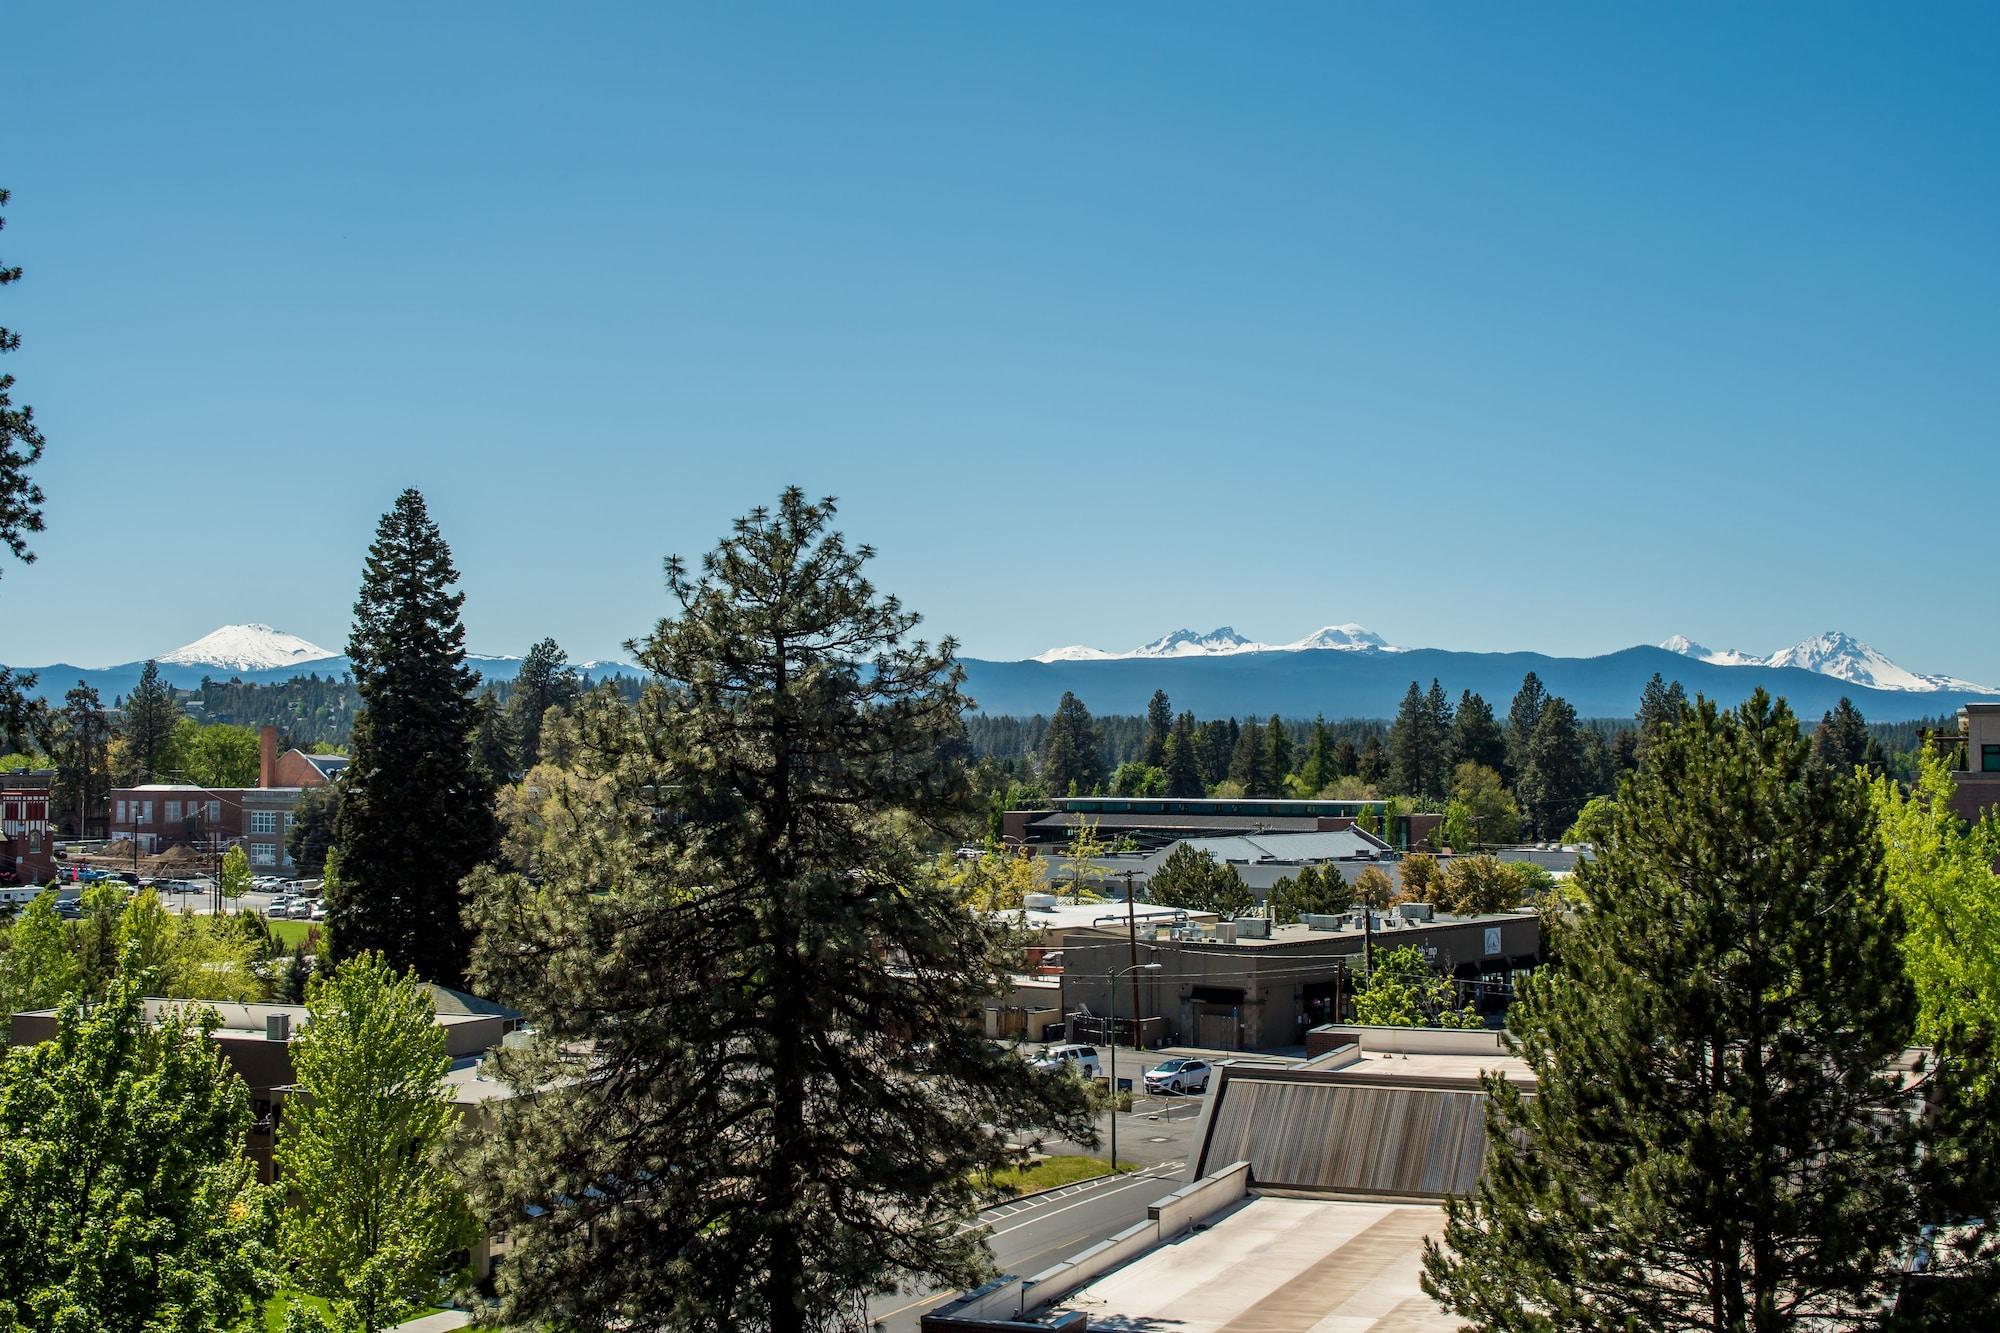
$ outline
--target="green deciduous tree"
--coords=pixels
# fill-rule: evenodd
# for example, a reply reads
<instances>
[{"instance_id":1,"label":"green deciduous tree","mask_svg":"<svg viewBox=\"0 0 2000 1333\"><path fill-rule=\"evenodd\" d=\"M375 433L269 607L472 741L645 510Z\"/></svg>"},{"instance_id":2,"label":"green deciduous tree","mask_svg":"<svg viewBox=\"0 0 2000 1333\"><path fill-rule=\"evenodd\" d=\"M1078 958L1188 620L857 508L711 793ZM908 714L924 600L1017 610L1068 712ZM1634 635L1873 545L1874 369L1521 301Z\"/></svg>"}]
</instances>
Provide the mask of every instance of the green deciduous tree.
<instances>
[{"instance_id":1,"label":"green deciduous tree","mask_svg":"<svg viewBox=\"0 0 2000 1333\"><path fill-rule=\"evenodd\" d=\"M1452 800L1447 810L1448 822L1454 815L1471 836L1469 841L1453 838L1453 846L1459 850L1512 842L1519 835L1521 819L1520 811L1497 770L1469 761L1459 763L1453 779Z\"/></svg>"},{"instance_id":2,"label":"green deciduous tree","mask_svg":"<svg viewBox=\"0 0 2000 1333\"><path fill-rule=\"evenodd\" d=\"M1536 1078L1535 1096L1488 1078L1488 1170L1474 1195L1450 1200L1443 1244L1427 1247L1425 1288L1478 1330L1706 1330L1723 1333L1874 1326L1912 1230L1912 1120L1894 1065L1910 1034L1914 1003L1899 957L1900 915L1884 884L1880 847L1862 783L1813 763L1793 715L1760 692L1731 714L1701 700L1658 736L1607 816L1598 858L1578 866L1576 909L1546 921L1553 963L1529 981L1509 1020Z\"/></svg>"},{"instance_id":3,"label":"green deciduous tree","mask_svg":"<svg viewBox=\"0 0 2000 1333\"><path fill-rule=\"evenodd\" d=\"M234 901L241 898L251 890L253 879L247 856L241 845L232 845L223 856L220 868L220 893L225 900Z\"/></svg>"},{"instance_id":4,"label":"green deciduous tree","mask_svg":"<svg viewBox=\"0 0 2000 1333\"><path fill-rule=\"evenodd\" d=\"M1247 913L1255 904L1255 899L1234 866L1220 864L1208 853L1183 842L1176 845L1146 883L1148 901L1163 906L1201 912L1213 912L1223 919L1231 919Z\"/></svg>"},{"instance_id":5,"label":"green deciduous tree","mask_svg":"<svg viewBox=\"0 0 2000 1333\"><path fill-rule=\"evenodd\" d=\"M1357 1023L1368 1025L1419 1027L1472 1028L1482 1026L1480 1017L1471 1005L1458 1006L1454 981L1433 969L1417 946L1407 945L1375 952L1373 971L1365 973L1357 986L1354 1003Z\"/></svg>"},{"instance_id":6,"label":"green deciduous tree","mask_svg":"<svg viewBox=\"0 0 2000 1333\"><path fill-rule=\"evenodd\" d=\"M340 851L340 891L327 895L333 943L341 958L378 950L398 969L410 967L444 985L458 985L471 943L461 915L459 881L495 853L497 837L492 788L473 763L470 748L477 674L466 667L457 576L449 551L417 490L406 490L382 519L367 560L348 650L363 707L354 725L351 761L341 776L342 796L333 840Z\"/></svg>"},{"instance_id":7,"label":"green deciduous tree","mask_svg":"<svg viewBox=\"0 0 2000 1333\"><path fill-rule=\"evenodd\" d=\"M1506 865L1491 855L1463 855L1452 858L1440 876L1430 901L1440 910L1467 916L1498 912L1521 906L1524 881Z\"/></svg>"},{"instance_id":8,"label":"green deciduous tree","mask_svg":"<svg viewBox=\"0 0 2000 1333\"><path fill-rule=\"evenodd\" d=\"M1110 795L1132 797L1156 797L1167 795L1167 775L1163 769L1136 762L1128 762L1120 765L1113 773L1109 785Z\"/></svg>"},{"instance_id":9,"label":"green deciduous tree","mask_svg":"<svg viewBox=\"0 0 2000 1333\"><path fill-rule=\"evenodd\" d=\"M80 983L80 970L63 922L55 913L56 891L51 889L38 894L0 934L0 1032L0 1044L6 1040L10 1018L15 1013L53 1007Z\"/></svg>"},{"instance_id":10,"label":"green deciduous tree","mask_svg":"<svg viewBox=\"0 0 2000 1333\"><path fill-rule=\"evenodd\" d=\"M216 1052L198 1018L171 1014L155 1024L146 1021L136 977L115 976L103 1001L87 1008L80 993L64 1002L54 1039L0 1059L0 1327L56 1333L204 1333L233 1326L269 1293L275 1193L255 1185L253 1164L241 1149L249 1123L247 1088Z\"/></svg>"},{"instance_id":11,"label":"green deciduous tree","mask_svg":"<svg viewBox=\"0 0 2000 1333\"><path fill-rule=\"evenodd\" d=\"M346 959L329 977L312 979L305 996L310 1020L291 1048L298 1084L287 1097L275 1156L294 1201L281 1226L284 1253L303 1288L327 1300L346 1328L375 1333L436 1298L455 1271L457 1256L474 1239L474 1224L454 1167L443 1158L456 1115L445 1078L451 1063L429 992L410 972L398 975L376 954Z\"/></svg>"},{"instance_id":12,"label":"green deciduous tree","mask_svg":"<svg viewBox=\"0 0 2000 1333\"><path fill-rule=\"evenodd\" d=\"M216 723L204 724L183 717L172 730L164 772L196 785L217 788L238 788L255 786L259 778L261 754L258 733L247 727Z\"/></svg>"},{"instance_id":13,"label":"green deciduous tree","mask_svg":"<svg viewBox=\"0 0 2000 1333\"><path fill-rule=\"evenodd\" d=\"M971 803L958 760L963 700L952 645L914 640L916 618L866 580L867 547L851 547L830 527L834 507L788 490L775 509L753 511L692 573L677 559L667 569L678 612L632 649L653 676L635 708L613 699L581 705L574 768L537 770L546 834L528 841L528 872L480 875L478 985L527 1011L535 1040L501 1058L516 1085L537 1093L507 1104L478 1184L483 1209L513 1235L501 1288L509 1321L799 1333L853 1314L862 1299L908 1281L930 1286L971 1283L986 1271L981 1235L964 1227L980 1174L1012 1161L1009 1125L1052 1124L1067 1136L1092 1134L1082 1084L1041 1075L965 1021L1020 963L1019 951L936 879L899 828L904 821L952 821Z\"/></svg>"}]
</instances>

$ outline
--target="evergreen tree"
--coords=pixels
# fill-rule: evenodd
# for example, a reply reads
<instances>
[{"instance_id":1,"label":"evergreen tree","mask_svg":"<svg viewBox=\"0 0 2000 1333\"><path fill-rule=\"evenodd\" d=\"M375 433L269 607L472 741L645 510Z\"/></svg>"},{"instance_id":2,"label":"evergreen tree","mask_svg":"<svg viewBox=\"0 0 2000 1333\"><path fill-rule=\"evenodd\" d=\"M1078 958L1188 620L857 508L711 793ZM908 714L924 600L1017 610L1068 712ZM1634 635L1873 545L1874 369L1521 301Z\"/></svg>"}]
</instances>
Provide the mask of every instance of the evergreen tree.
<instances>
[{"instance_id":1,"label":"evergreen tree","mask_svg":"<svg viewBox=\"0 0 2000 1333\"><path fill-rule=\"evenodd\" d=\"M176 728L184 716L171 689L161 678L157 662L149 659L145 664L139 681L124 703L121 730L126 743L126 771L119 776L120 785L131 786L159 781L163 771L172 766L170 759Z\"/></svg>"},{"instance_id":2,"label":"evergreen tree","mask_svg":"<svg viewBox=\"0 0 2000 1333\"><path fill-rule=\"evenodd\" d=\"M1224 920L1244 915L1255 906L1255 899L1234 866L1217 863L1211 854L1182 841L1176 845L1146 883L1147 900L1161 906L1199 912L1214 912Z\"/></svg>"},{"instance_id":3,"label":"evergreen tree","mask_svg":"<svg viewBox=\"0 0 2000 1333\"><path fill-rule=\"evenodd\" d=\"M292 811L292 820L286 834L287 852L297 873L304 877L320 877L324 872L338 817L340 787L335 784L305 789Z\"/></svg>"},{"instance_id":4,"label":"evergreen tree","mask_svg":"<svg viewBox=\"0 0 2000 1333\"><path fill-rule=\"evenodd\" d=\"M574 768L544 772L524 820L527 871L478 877L479 987L525 1010L534 1038L502 1059L521 1096L506 1104L477 1184L484 1214L513 1234L501 1288L507 1324L802 1332L854 1314L863 1298L907 1282L929 1287L974 1283L985 1271L982 1234L965 1226L980 1175L1014 1160L1007 1126L1049 1124L1068 1137L1093 1137L1083 1083L1043 1075L963 1021L1020 965L1020 950L936 879L903 830L957 820L972 808L959 756L964 701L950 639L934 647L912 638L917 619L863 576L870 553L830 529L833 507L788 490L775 510L757 509L692 574L670 560L667 583L681 610L632 649L653 676L636 708L597 691L578 703Z\"/></svg>"},{"instance_id":5,"label":"evergreen tree","mask_svg":"<svg viewBox=\"0 0 2000 1333\"><path fill-rule=\"evenodd\" d=\"M582 690L581 675L569 662L559 645L551 638L545 638L530 648L516 676L508 702L509 719L517 747L515 768L523 772L534 767L541 760L541 735L544 717L550 707L571 707Z\"/></svg>"},{"instance_id":6,"label":"evergreen tree","mask_svg":"<svg viewBox=\"0 0 2000 1333\"><path fill-rule=\"evenodd\" d=\"M60 828L78 837L89 837L94 826L105 817L111 782L108 747L112 731L110 719L95 688L81 681L67 692L60 710L43 714L44 730L41 746L55 763L56 776L52 792L52 817Z\"/></svg>"},{"instance_id":7,"label":"evergreen tree","mask_svg":"<svg viewBox=\"0 0 2000 1333\"><path fill-rule=\"evenodd\" d=\"M1664 729L1678 723L1687 708L1686 693L1680 682L1665 683L1660 673L1655 672L1643 688L1639 708L1636 716L1637 728L1635 759L1641 761L1645 750Z\"/></svg>"},{"instance_id":8,"label":"evergreen tree","mask_svg":"<svg viewBox=\"0 0 2000 1333\"><path fill-rule=\"evenodd\" d=\"M1358 776L1360 756L1352 740L1343 736L1336 745L1334 753L1335 757L1334 776L1339 777Z\"/></svg>"},{"instance_id":9,"label":"evergreen tree","mask_svg":"<svg viewBox=\"0 0 2000 1333\"><path fill-rule=\"evenodd\" d=\"M1450 790L1453 767L1451 745L1455 718L1452 706L1439 681L1435 677L1425 696L1423 712L1426 737L1426 747L1423 795L1430 809L1436 809Z\"/></svg>"},{"instance_id":10,"label":"evergreen tree","mask_svg":"<svg viewBox=\"0 0 2000 1333\"><path fill-rule=\"evenodd\" d=\"M493 692L485 690L474 699L474 718L470 749L473 765L485 781L495 789L506 786L526 770L517 768L524 748L515 730L516 713L511 709L502 706ZM536 743L538 751L541 743L539 728Z\"/></svg>"},{"instance_id":11,"label":"evergreen tree","mask_svg":"<svg viewBox=\"0 0 2000 1333\"><path fill-rule=\"evenodd\" d=\"M1548 702L1549 697L1538 676L1530 670L1524 677L1523 682L1512 703L1504 734L1506 758L1503 774L1509 782L1518 786L1527 764L1527 754L1530 740Z\"/></svg>"},{"instance_id":12,"label":"evergreen tree","mask_svg":"<svg viewBox=\"0 0 2000 1333\"><path fill-rule=\"evenodd\" d=\"M1659 736L1610 811L1597 859L1577 867L1577 910L1545 919L1553 962L1529 982L1509 1021L1537 1081L1533 1097L1501 1078L1488 1078L1487 1171L1475 1194L1449 1200L1443 1245L1427 1245L1425 1288L1478 1330L1702 1330L1723 1333L1876 1326L1911 1231L1912 1125L1895 1065L1910 1035L1913 1001L1898 958L1899 914L1885 889L1880 850L1862 783L1813 764L1792 714L1760 692L1732 714L1702 700Z\"/></svg>"},{"instance_id":13,"label":"evergreen tree","mask_svg":"<svg viewBox=\"0 0 2000 1333\"><path fill-rule=\"evenodd\" d=\"M329 1302L346 1329L376 1333L437 1299L459 1252L474 1239L473 1221L453 1167L443 1156L456 1115L446 1081L451 1061L430 993L410 972L398 977L376 955L360 955L343 962L330 977L311 980L305 998L310 1020L290 1048L297 1075L297 1090L287 1100L275 1157L296 1204L283 1218L283 1248L301 1286Z\"/></svg>"},{"instance_id":14,"label":"evergreen tree","mask_svg":"<svg viewBox=\"0 0 2000 1333\"><path fill-rule=\"evenodd\" d=\"M377 951L399 970L409 968L448 987L459 985L471 941L460 911L459 882L497 850L492 785L475 767L470 750L477 674L466 667L456 568L420 493L405 490L381 521L368 556L347 651L363 707L353 729L352 757L341 777L342 794L334 838L341 854L338 892L329 894L329 922L337 958Z\"/></svg>"},{"instance_id":15,"label":"evergreen tree","mask_svg":"<svg viewBox=\"0 0 2000 1333\"><path fill-rule=\"evenodd\" d=\"M1104 786L1106 774L1102 734L1084 704L1071 692L1065 691L1045 734L1040 757L1040 775L1043 785L1056 796L1093 794Z\"/></svg>"},{"instance_id":16,"label":"evergreen tree","mask_svg":"<svg viewBox=\"0 0 2000 1333\"><path fill-rule=\"evenodd\" d=\"M1860 766L1876 775L1887 770L1887 757L1880 743L1873 738L1861 713L1848 698L1843 697L1835 708L1826 713L1812 735L1812 748L1815 759L1841 772L1850 772Z\"/></svg>"},{"instance_id":17,"label":"evergreen tree","mask_svg":"<svg viewBox=\"0 0 2000 1333\"><path fill-rule=\"evenodd\" d=\"M1256 719L1241 726L1229 768L1228 779L1241 785L1245 796L1258 797L1272 795L1274 780L1269 769L1269 753L1264 741L1263 729Z\"/></svg>"},{"instance_id":18,"label":"evergreen tree","mask_svg":"<svg viewBox=\"0 0 2000 1333\"><path fill-rule=\"evenodd\" d=\"M1169 698L1164 690L1156 689L1149 702L1147 713L1147 730L1144 757L1144 761L1147 765L1158 768L1165 768L1165 749L1168 737L1174 724Z\"/></svg>"},{"instance_id":19,"label":"evergreen tree","mask_svg":"<svg viewBox=\"0 0 2000 1333\"><path fill-rule=\"evenodd\" d=\"M1545 839L1559 838L1575 821L1585 802L1594 794L1593 774L1587 744L1572 706L1559 696L1546 699L1527 745L1524 763L1517 780L1517 798L1534 837Z\"/></svg>"},{"instance_id":20,"label":"evergreen tree","mask_svg":"<svg viewBox=\"0 0 2000 1333\"><path fill-rule=\"evenodd\" d=\"M1432 747L1434 739L1432 721L1427 712L1425 695L1416 681L1412 680L1389 732L1386 749L1387 765L1386 787L1390 793L1415 797L1421 800L1428 796L1427 786L1437 757Z\"/></svg>"},{"instance_id":21,"label":"evergreen tree","mask_svg":"<svg viewBox=\"0 0 2000 1333\"><path fill-rule=\"evenodd\" d=\"M1354 904L1353 894L1337 865L1329 863L1322 866L1303 865L1296 876L1283 877L1274 884L1267 896L1267 909L1272 922L1280 925L1296 923L1304 915L1336 914L1346 910Z\"/></svg>"},{"instance_id":22,"label":"evergreen tree","mask_svg":"<svg viewBox=\"0 0 2000 1333\"><path fill-rule=\"evenodd\" d=\"M1505 737L1489 704L1478 694L1466 689L1462 694L1453 725L1451 756L1454 772L1461 764L1472 763L1498 772L1505 769L1507 761Z\"/></svg>"},{"instance_id":23,"label":"evergreen tree","mask_svg":"<svg viewBox=\"0 0 2000 1333\"><path fill-rule=\"evenodd\" d=\"M1232 722L1225 720L1211 720L1200 724L1196 732L1196 753L1200 766L1204 791L1227 778L1235 744Z\"/></svg>"},{"instance_id":24,"label":"evergreen tree","mask_svg":"<svg viewBox=\"0 0 2000 1333\"><path fill-rule=\"evenodd\" d=\"M28 474L42 456L46 441L34 421L32 406L14 404L12 397L15 379L12 374L0 372L0 543L25 564L36 558L27 545L29 537L44 530L42 512L43 492ZM20 335L0 325L0 353L15 351L20 346ZM22 268L0 263L0 289L21 279ZM9 191L0 188L0 209L9 201ZM0 216L0 229L5 227L5 218ZM25 693L28 683L19 685Z\"/></svg>"},{"instance_id":25,"label":"evergreen tree","mask_svg":"<svg viewBox=\"0 0 2000 1333\"><path fill-rule=\"evenodd\" d=\"M1268 789L1272 795L1283 795L1284 781L1293 772L1294 746L1288 730L1277 714L1272 714L1264 727L1265 761Z\"/></svg>"},{"instance_id":26,"label":"evergreen tree","mask_svg":"<svg viewBox=\"0 0 2000 1333\"><path fill-rule=\"evenodd\" d=\"M271 1291L270 1237L276 1205L275 1190L258 1186L242 1142L251 1122L247 1088L225 1063L204 1029L183 1014L148 1022L135 974L114 975L104 998L92 1004L78 991L63 1001L53 1039L0 1058L0 1325L12 1330L103 1330L107 1333L200 1333L236 1327Z\"/></svg>"},{"instance_id":27,"label":"evergreen tree","mask_svg":"<svg viewBox=\"0 0 2000 1333\"><path fill-rule=\"evenodd\" d=\"M1324 715L1315 717L1306 758L1300 769L1301 784L1307 795L1315 795L1334 781L1339 774L1332 730L1326 724Z\"/></svg>"},{"instance_id":28,"label":"evergreen tree","mask_svg":"<svg viewBox=\"0 0 2000 1333\"><path fill-rule=\"evenodd\" d=\"M1382 783L1386 774L1387 762L1381 739L1376 736L1369 736L1356 759L1355 773L1363 782L1372 786Z\"/></svg>"},{"instance_id":29,"label":"evergreen tree","mask_svg":"<svg viewBox=\"0 0 2000 1333\"><path fill-rule=\"evenodd\" d=\"M1170 797L1186 799L1203 797L1207 792L1201 769L1192 715L1184 712L1176 719L1165 746L1163 767L1166 774L1166 794Z\"/></svg>"}]
</instances>

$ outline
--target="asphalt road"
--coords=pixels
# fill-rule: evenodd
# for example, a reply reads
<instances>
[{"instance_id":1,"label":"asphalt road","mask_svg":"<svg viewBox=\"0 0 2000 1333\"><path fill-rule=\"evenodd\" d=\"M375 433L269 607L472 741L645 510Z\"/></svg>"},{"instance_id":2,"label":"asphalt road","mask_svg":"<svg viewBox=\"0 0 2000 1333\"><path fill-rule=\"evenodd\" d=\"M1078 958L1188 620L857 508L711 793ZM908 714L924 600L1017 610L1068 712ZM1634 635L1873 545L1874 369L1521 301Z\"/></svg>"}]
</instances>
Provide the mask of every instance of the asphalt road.
<instances>
[{"instance_id":1,"label":"asphalt road","mask_svg":"<svg viewBox=\"0 0 2000 1333\"><path fill-rule=\"evenodd\" d=\"M1148 1206L1186 1182L1187 1162L1167 1159L1125 1176L1076 1185L1027 1201L1003 1204L981 1212L975 1225L987 1233L999 1272L1030 1276L1145 1218ZM922 1314L955 1295L955 1291L902 1292L870 1303L871 1328L890 1333L908 1333L919 1328ZM1120 1123L1121 1157L1125 1154L1125 1124Z\"/></svg>"}]
</instances>

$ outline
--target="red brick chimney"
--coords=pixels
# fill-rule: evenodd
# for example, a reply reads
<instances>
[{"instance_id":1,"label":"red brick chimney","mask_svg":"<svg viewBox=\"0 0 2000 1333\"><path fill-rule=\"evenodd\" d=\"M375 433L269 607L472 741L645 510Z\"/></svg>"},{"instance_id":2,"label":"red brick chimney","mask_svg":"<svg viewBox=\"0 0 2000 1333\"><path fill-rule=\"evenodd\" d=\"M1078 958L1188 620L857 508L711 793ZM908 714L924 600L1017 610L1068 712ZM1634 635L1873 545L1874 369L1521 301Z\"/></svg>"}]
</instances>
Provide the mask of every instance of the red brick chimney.
<instances>
[{"instance_id":1,"label":"red brick chimney","mask_svg":"<svg viewBox=\"0 0 2000 1333\"><path fill-rule=\"evenodd\" d=\"M260 788L270 788L276 785L275 781L278 753L278 743L277 730L274 725L266 724L260 730L260 774L258 784Z\"/></svg>"}]
</instances>

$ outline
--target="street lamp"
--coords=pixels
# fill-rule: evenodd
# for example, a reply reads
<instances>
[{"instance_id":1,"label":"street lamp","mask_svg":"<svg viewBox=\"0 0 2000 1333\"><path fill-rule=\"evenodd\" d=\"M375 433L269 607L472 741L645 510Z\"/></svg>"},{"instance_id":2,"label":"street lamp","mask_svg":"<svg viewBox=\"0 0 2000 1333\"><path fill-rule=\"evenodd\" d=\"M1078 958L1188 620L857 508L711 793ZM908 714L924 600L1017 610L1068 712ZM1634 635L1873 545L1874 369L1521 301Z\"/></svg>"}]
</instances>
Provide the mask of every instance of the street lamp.
<instances>
[{"instance_id":1,"label":"street lamp","mask_svg":"<svg viewBox=\"0 0 2000 1333\"><path fill-rule=\"evenodd\" d=\"M1117 1110L1116 1099L1118 1092L1116 1072L1117 1052L1117 981L1127 975L1141 970L1152 971L1162 970L1158 961L1132 965L1107 975L1109 986L1109 1085L1111 1096L1110 1123L1110 1140L1111 1168L1114 1175L1117 1171ZM1135 1012L1135 1024L1139 1018Z\"/></svg>"}]
</instances>

